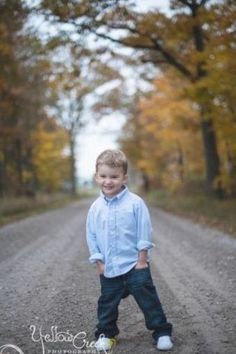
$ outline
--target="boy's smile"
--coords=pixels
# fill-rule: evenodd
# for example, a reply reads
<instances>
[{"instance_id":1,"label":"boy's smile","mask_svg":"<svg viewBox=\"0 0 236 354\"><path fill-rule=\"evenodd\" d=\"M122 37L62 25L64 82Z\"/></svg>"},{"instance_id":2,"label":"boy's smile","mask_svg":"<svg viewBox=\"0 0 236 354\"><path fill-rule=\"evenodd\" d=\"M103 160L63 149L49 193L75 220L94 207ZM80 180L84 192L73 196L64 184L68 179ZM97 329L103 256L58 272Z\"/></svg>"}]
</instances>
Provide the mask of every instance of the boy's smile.
<instances>
[{"instance_id":1,"label":"boy's smile","mask_svg":"<svg viewBox=\"0 0 236 354\"><path fill-rule=\"evenodd\" d=\"M105 164L98 165L98 169L95 175L95 178L96 182L105 196L110 197L112 197L119 193L122 189L123 185L127 182L128 177L125 175L122 167L111 167Z\"/></svg>"}]
</instances>

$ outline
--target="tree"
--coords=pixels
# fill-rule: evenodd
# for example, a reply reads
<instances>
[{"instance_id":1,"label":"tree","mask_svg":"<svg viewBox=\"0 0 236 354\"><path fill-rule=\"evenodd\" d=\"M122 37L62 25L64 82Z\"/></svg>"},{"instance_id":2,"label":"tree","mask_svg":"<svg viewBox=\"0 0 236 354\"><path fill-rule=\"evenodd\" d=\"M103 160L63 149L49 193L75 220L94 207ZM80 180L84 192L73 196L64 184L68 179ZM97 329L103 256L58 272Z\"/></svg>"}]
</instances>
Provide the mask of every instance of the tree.
<instances>
[{"instance_id":1,"label":"tree","mask_svg":"<svg viewBox=\"0 0 236 354\"><path fill-rule=\"evenodd\" d=\"M0 58L1 62L0 71L0 92L1 96L0 107L0 187L0 194L9 193L23 193L26 188L24 178L24 170L30 171L33 167L31 161L31 142L29 138L31 132L43 115L42 103L45 98L46 84L46 72L48 68L48 62L43 58L38 56L38 50L40 50L40 43L36 37L24 31L24 26L29 14L28 8L19 1L11 0L13 1L1 1L0 6L0 29L1 33L0 46ZM34 90L31 89L34 84Z\"/></svg>"},{"instance_id":2,"label":"tree","mask_svg":"<svg viewBox=\"0 0 236 354\"><path fill-rule=\"evenodd\" d=\"M52 66L49 54L51 50L46 42L44 45L41 40L29 25L29 21L30 11L25 2L16 0L0 1L0 58L1 62L0 69L0 94L1 98L0 103L0 195L32 194L36 194L36 170L33 157L34 141L34 133L40 122L48 119L48 115L47 110L48 106L54 104L50 81Z\"/></svg>"},{"instance_id":3,"label":"tree","mask_svg":"<svg viewBox=\"0 0 236 354\"><path fill-rule=\"evenodd\" d=\"M53 113L55 118L66 130L68 134L69 145L70 149L70 170L71 192L72 196L76 196L77 187L76 164L76 141L83 126L88 122L84 115L84 108L86 104L86 100L90 93L94 93L94 98L93 102L90 106L91 111L96 110L95 115L103 108L98 108L98 104L94 91L108 81L120 79L117 71L98 58L96 52L85 47L87 45L75 46L69 39L63 46L64 56L66 52L69 60L57 63L52 82L53 90L56 102ZM88 113L90 108L86 107Z\"/></svg>"},{"instance_id":4,"label":"tree","mask_svg":"<svg viewBox=\"0 0 236 354\"><path fill-rule=\"evenodd\" d=\"M220 193L221 189L219 176L220 172L220 161L218 153L214 122L211 112L211 103L207 98L207 89L198 84L208 77L206 51L209 46L209 33L211 29L209 18L212 8L208 6L209 0L171 0L171 6L174 11L173 16L169 17L157 11L151 11L146 14L142 14L129 7L129 2L110 0L101 2L85 1L68 5L68 1L61 2L57 1L52 2L45 0L43 3L46 8L51 10L60 22L73 24L77 32L91 33L117 44L130 47L140 52L139 60L151 62L164 70L168 67L173 67L182 76L190 81L196 87L194 99L201 115L201 123L202 137L205 150L206 174L208 189L215 189ZM224 1L228 6L233 7L232 2Z\"/></svg>"},{"instance_id":5,"label":"tree","mask_svg":"<svg viewBox=\"0 0 236 354\"><path fill-rule=\"evenodd\" d=\"M172 72L168 72L155 80L153 92L146 97L139 100L138 108L131 120L129 120L124 128L124 135L120 140L122 147L126 152L137 169L142 171L143 175L155 187L159 186L174 190L194 179L201 179L203 172L203 166L201 157L202 153L199 124L199 114L190 100L185 98L183 92L188 85L187 81L179 78Z\"/></svg>"},{"instance_id":6,"label":"tree","mask_svg":"<svg viewBox=\"0 0 236 354\"><path fill-rule=\"evenodd\" d=\"M37 184L37 189L42 192L51 193L65 189L65 183L69 181L70 177L68 172L69 170L69 158L68 153L65 152L69 145L67 131L57 123L55 119L48 118L38 124L37 129L32 134L32 140L34 143L32 151L32 161L34 165L35 180ZM30 175L28 179L32 179Z\"/></svg>"}]
</instances>

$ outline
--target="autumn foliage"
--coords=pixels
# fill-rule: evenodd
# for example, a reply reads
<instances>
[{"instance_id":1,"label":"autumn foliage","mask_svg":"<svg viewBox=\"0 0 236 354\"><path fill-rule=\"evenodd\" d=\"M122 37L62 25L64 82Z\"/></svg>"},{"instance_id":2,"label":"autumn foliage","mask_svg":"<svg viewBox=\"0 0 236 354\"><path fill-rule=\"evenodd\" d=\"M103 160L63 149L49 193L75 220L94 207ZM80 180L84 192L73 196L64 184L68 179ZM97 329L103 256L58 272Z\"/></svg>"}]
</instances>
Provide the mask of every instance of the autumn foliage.
<instances>
[{"instance_id":1,"label":"autumn foliage","mask_svg":"<svg viewBox=\"0 0 236 354\"><path fill-rule=\"evenodd\" d=\"M159 185L175 190L185 184L203 180L207 173L207 179L211 181L214 190L218 190L218 195L234 195L236 191L236 99L235 29L236 8L233 2L225 1L220 4L215 4L208 8L200 8L202 2L185 1L173 1L173 5L180 10L183 3L191 5L198 4L198 9L199 14L191 17L186 14L178 12L174 18L175 22L168 19L170 26L160 35L168 40L166 45L169 51L182 62L192 77L184 73L181 68L167 60L162 72L155 80L152 94L139 100L137 107L124 129L124 136L121 140L122 146L131 157L136 168L142 171L143 176L153 185ZM195 48L191 36L192 30L195 35ZM147 24L146 33L150 31ZM178 47L180 52L175 54ZM172 29L175 24L175 33Z\"/></svg>"},{"instance_id":2,"label":"autumn foliage","mask_svg":"<svg viewBox=\"0 0 236 354\"><path fill-rule=\"evenodd\" d=\"M67 135L65 129L58 125L54 119L48 115L47 108L50 103L50 82L51 64L46 49L42 44L38 37L24 29L25 24L29 15L29 10L20 1L12 0L10 1L1 1L0 6L0 57L1 61L0 70L0 187L0 196L19 195L34 196L37 191L51 192L62 188L64 181L68 179L68 162L64 151L68 143Z\"/></svg>"},{"instance_id":3,"label":"autumn foliage","mask_svg":"<svg viewBox=\"0 0 236 354\"><path fill-rule=\"evenodd\" d=\"M149 97L140 99L138 106L137 113L127 123L124 130L124 134L120 141L125 151L131 156L135 156L133 162L136 168L146 174L154 186L161 186L172 189L176 189L191 177L202 174L204 170L204 165L202 159L202 150L201 137L199 127L199 116L191 101L183 97L183 92L185 88L183 80L177 79L170 75L164 75L155 80L154 85L154 91ZM135 147L136 153L131 149Z\"/></svg>"},{"instance_id":4,"label":"autumn foliage","mask_svg":"<svg viewBox=\"0 0 236 354\"><path fill-rule=\"evenodd\" d=\"M40 190L52 191L60 188L69 178L72 190L76 190L75 149L76 134L82 123L81 114L86 104L86 97L93 92L95 102L96 88L108 81L119 81L120 85L113 91L99 96L99 100L94 104L95 116L111 114L117 109L128 118L119 142L135 168L140 172L146 187L161 186L175 191L187 184L204 182L207 191L216 193L220 197L227 195L233 196L236 192L236 94L235 27L236 9L235 2L230 0L215 1L203 0L170 0L171 13L166 14L156 8L143 13L133 6L136 2L113 0L94 1L46 0L39 1L35 7L26 7L26 2L13 0L0 3L0 96L0 194L20 194ZM139 90L131 97L124 88L125 76L120 63L124 58L136 74L142 71L142 79L151 81L153 87L150 92ZM43 40L27 28L29 16L42 15L50 29L54 28L56 35ZM125 46L132 49L132 57L122 52ZM57 65L56 60L64 55L64 59Z\"/></svg>"},{"instance_id":5,"label":"autumn foliage","mask_svg":"<svg viewBox=\"0 0 236 354\"><path fill-rule=\"evenodd\" d=\"M130 157L136 169L145 177L144 182L148 179L150 186L165 188L174 191L190 183L201 183L204 179L205 174L204 157L204 148L200 129L201 117L199 113L199 108L194 99L194 95L198 90L198 85L190 84L177 76L172 71L158 76L153 85L153 92L144 98L139 98L135 111L124 127L120 142L122 147ZM217 139L217 147L220 158L220 174L215 182L220 184L226 195L234 195L236 187L236 172L235 168L236 154L236 125L235 116L231 107L225 100L230 99L225 91L231 87L223 83L228 78L221 72L222 80L218 79L213 86L216 73L213 69L213 75L201 84L208 85L208 91L211 96L209 107L214 121L214 128ZM233 95L233 86L229 95ZM210 93L210 83L212 87ZM226 96L221 98L221 94Z\"/></svg>"}]
</instances>

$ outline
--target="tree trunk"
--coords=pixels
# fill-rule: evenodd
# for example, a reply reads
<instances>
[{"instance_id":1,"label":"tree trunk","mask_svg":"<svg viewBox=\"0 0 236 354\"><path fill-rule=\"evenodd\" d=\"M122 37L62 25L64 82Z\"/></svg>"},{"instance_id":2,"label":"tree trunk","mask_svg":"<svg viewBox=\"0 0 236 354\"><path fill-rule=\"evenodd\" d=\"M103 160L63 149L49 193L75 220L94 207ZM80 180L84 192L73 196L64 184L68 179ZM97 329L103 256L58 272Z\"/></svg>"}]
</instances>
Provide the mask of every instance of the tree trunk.
<instances>
[{"instance_id":1,"label":"tree trunk","mask_svg":"<svg viewBox=\"0 0 236 354\"><path fill-rule=\"evenodd\" d=\"M210 190L215 190L220 195L221 191L220 181L217 181L217 177L219 176L219 164L220 164L218 155L217 148L215 133L213 125L213 123L210 119L206 120L203 119L201 122L201 127L203 139L205 153L206 169L206 181L207 189Z\"/></svg>"},{"instance_id":2,"label":"tree trunk","mask_svg":"<svg viewBox=\"0 0 236 354\"><path fill-rule=\"evenodd\" d=\"M208 191L216 191L219 197L222 195L222 190L219 179L220 167L220 161L217 149L217 144L215 132L213 123L212 119L208 117L209 113L207 107L204 107L204 103L198 102L201 107L201 128L204 148L205 154L206 178L206 185ZM196 51L199 52L203 52L205 48L204 40L201 22L198 15L199 6L203 5L198 5L196 1L192 1L190 7L192 12L193 24L192 32ZM207 73L204 61L199 60L196 67L196 76L195 80L198 81L206 77ZM204 97L204 89L203 87L202 97Z\"/></svg>"},{"instance_id":3,"label":"tree trunk","mask_svg":"<svg viewBox=\"0 0 236 354\"><path fill-rule=\"evenodd\" d=\"M179 178L181 183L183 184L184 182L184 160L183 151L181 146L178 142L177 140L177 163Z\"/></svg>"},{"instance_id":4,"label":"tree trunk","mask_svg":"<svg viewBox=\"0 0 236 354\"><path fill-rule=\"evenodd\" d=\"M75 137L72 131L69 132L70 148L70 164L71 182L71 194L72 196L76 196L77 192L77 181L76 174L75 157Z\"/></svg>"},{"instance_id":5,"label":"tree trunk","mask_svg":"<svg viewBox=\"0 0 236 354\"><path fill-rule=\"evenodd\" d=\"M18 195L22 195L24 193L23 182L23 167L22 148L22 144L20 138L16 138L14 146L15 146L15 150L16 162L15 160L16 166L16 171L17 179L16 192Z\"/></svg>"},{"instance_id":6,"label":"tree trunk","mask_svg":"<svg viewBox=\"0 0 236 354\"><path fill-rule=\"evenodd\" d=\"M150 190L150 179L147 173L143 172L142 175L142 188L144 192L144 193L148 193Z\"/></svg>"},{"instance_id":7,"label":"tree trunk","mask_svg":"<svg viewBox=\"0 0 236 354\"><path fill-rule=\"evenodd\" d=\"M5 175L4 170L4 166L3 161L0 161L0 198L4 196L4 184L5 186L4 179L5 179L4 176Z\"/></svg>"},{"instance_id":8,"label":"tree trunk","mask_svg":"<svg viewBox=\"0 0 236 354\"><path fill-rule=\"evenodd\" d=\"M230 147L230 144L226 141L225 145L226 145L227 166L227 171L230 178L228 193L232 196L236 196L236 162L233 157L233 154Z\"/></svg>"}]
</instances>

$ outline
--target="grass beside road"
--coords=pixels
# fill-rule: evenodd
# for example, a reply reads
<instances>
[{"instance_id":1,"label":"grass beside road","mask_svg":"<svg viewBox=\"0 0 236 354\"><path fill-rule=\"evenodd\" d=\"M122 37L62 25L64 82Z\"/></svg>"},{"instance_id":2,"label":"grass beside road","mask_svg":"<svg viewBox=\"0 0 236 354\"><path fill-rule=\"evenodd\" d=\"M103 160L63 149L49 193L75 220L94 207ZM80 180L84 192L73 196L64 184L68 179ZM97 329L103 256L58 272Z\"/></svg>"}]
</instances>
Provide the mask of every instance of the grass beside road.
<instances>
[{"instance_id":1,"label":"grass beside road","mask_svg":"<svg viewBox=\"0 0 236 354\"><path fill-rule=\"evenodd\" d=\"M236 199L225 199L221 200L208 196L202 192L196 192L192 191L185 192L171 193L167 191L160 190L158 191L153 191L148 194L147 199L151 205L156 206L180 216L184 216L189 218L204 225L216 228L222 231L226 232L236 237Z\"/></svg>"},{"instance_id":2,"label":"grass beside road","mask_svg":"<svg viewBox=\"0 0 236 354\"><path fill-rule=\"evenodd\" d=\"M176 193L172 193L164 190L153 190L145 198L151 205L156 206L180 216L188 217L194 221L207 226L214 227L220 230L228 233L236 237L236 199L229 199L219 200L208 196L202 192L184 191ZM70 195L59 193L61 194L47 195L38 195L35 199L25 197L17 198L6 198L0 199L0 226L15 221L22 219L28 216L44 212L45 211L62 207L67 204L72 202L95 194L96 192L92 190L90 191L79 192L77 197L73 199Z\"/></svg>"},{"instance_id":3,"label":"grass beside road","mask_svg":"<svg viewBox=\"0 0 236 354\"><path fill-rule=\"evenodd\" d=\"M28 216L36 214L52 209L60 208L67 204L80 199L87 196L88 192L80 192L77 197L72 197L67 194L60 193L49 195L38 195L34 198L21 197L15 198L4 198L0 199L0 226L12 222L22 219Z\"/></svg>"}]
</instances>

